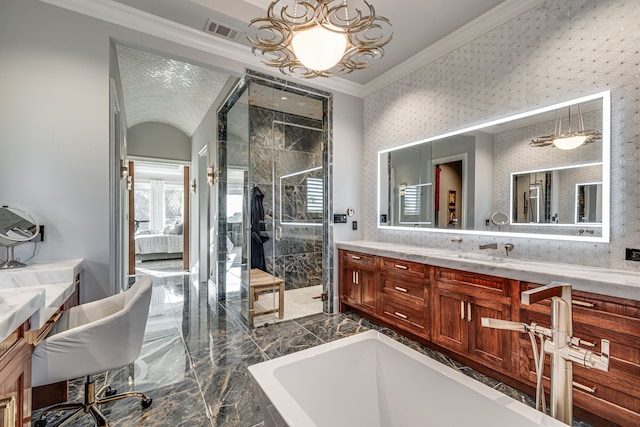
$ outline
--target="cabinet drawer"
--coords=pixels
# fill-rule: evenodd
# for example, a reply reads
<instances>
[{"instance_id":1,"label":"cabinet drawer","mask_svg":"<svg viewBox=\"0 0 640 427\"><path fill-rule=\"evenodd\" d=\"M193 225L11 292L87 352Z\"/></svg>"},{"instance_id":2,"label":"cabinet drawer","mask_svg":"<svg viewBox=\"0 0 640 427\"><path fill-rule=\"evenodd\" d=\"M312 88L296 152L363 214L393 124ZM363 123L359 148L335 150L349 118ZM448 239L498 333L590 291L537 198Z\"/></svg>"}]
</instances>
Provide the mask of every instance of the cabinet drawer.
<instances>
[{"instance_id":1,"label":"cabinet drawer","mask_svg":"<svg viewBox=\"0 0 640 427\"><path fill-rule=\"evenodd\" d=\"M356 252L344 251L342 257L345 263L353 266L376 267L376 256L372 255L364 254Z\"/></svg>"},{"instance_id":2,"label":"cabinet drawer","mask_svg":"<svg viewBox=\"0 0 640 427\"><path fill-rule=\"evenodd\" d=\"M382 263L383 273L388 274L392 274L399 275L407 277L417 277L421 278L424 277L426 266L423 264L405 261L389 258L382 258Z\"/></svg>"},{"instance_id":3,"label":"cabinet drawer","mask_svg":"<svg viewBox=\"0 0 640 427\"><path fill-rule=\"evenodd\" d=\"M418 335L427 337L427 330L426 326L427 320L427 313L424 307L420 306L413 306L406 304L392 296L386 295L382 295L381 300L381 311L383 319L388 322L396 325Z\"/></svg>"},{"instance_id":4,"label":"cabinet drawer","mask_svg":"<svg viewBox=\"0 0 640 427\"><path fill-rule=\"evenodd\" d=\"M425 288L426 284L420 279L411 279L407 280L397 276L388 276L384 275L381 277L382 283L382 290L383 294L388 294L397 298L403 298L411 302L422 304L426 301L427 294Z\"/></svg>"},{"instance_id":5,"label":"cabinet drawer","mask_svg":"<svg viewBox=\"0 0 640 427\"><path fill-rule=\"evenodd\" d=\"M444 283L454 284L460 286L467 286L473 288L479 288L483 290L495 291L500 293L504 293L511 290L509 286L508 287L509 280L504 278L482 275L475 273L436 267L435 270L434 280Z\"/></svg>"}]
</instances>

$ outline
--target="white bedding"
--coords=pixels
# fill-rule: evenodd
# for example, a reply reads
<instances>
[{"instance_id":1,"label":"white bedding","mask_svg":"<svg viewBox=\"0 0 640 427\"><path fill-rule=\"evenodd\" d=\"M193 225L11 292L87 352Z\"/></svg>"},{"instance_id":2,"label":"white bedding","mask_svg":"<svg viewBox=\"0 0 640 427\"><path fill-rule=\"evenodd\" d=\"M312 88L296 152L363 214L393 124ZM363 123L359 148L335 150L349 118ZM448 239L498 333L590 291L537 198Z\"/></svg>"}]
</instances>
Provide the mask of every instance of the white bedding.
<instances>
[{"instance_id":1,"label":"white bedding","mask_svg":"<svg viewBox=\"0 0 640 427\"><path fill-rule=\"evenodd\" d=\"M181 253L183 250L183 235L165 234L142 234L135 236L135 253L138 254L173 253Z\"/></svg>"}]
</instances>

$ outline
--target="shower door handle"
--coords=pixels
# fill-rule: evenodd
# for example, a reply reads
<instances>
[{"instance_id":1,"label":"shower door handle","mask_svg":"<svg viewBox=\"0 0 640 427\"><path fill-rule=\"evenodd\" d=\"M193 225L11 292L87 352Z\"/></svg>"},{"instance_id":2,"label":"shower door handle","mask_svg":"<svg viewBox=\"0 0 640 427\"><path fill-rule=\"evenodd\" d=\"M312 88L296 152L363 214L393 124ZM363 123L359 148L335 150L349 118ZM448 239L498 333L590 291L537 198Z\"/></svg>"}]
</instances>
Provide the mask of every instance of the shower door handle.
<instances>
[{"instance_id":1,"label":"shower door handle","mask_svg":"<svg viewBox=\"0 0 640 427\"><path fill-rule=\"evenodd\" d=\"M282 228L281 226L277 226L275 230L275 237L276 241L281 241L282 237Z\"/></svg>"}]
</instances>

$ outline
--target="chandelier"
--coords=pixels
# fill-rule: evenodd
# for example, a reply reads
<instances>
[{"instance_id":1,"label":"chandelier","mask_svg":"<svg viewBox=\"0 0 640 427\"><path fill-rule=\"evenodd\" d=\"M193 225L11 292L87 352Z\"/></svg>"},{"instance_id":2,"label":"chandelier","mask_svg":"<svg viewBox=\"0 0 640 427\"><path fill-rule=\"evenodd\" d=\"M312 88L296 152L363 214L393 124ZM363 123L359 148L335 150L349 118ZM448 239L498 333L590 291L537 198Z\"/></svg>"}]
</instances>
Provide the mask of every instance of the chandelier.
<instances>
[{"instance_id":1,"label":"chandelier","mask_svg":"<svg viewBox=\"0 0 640 427\"><path fill-rule=\"evenodd\" d=\"M296 75L304 78L327 77L332 74L328 71L336 66L340 73L345 74L369 67L372 61L385 55L383 47L392 39L392 33L383 34L392 26L387 18L376 15L374 7L367 0L358 0L364 7L348 7L347 0L274 0L267 9L267 16L256 18L250 22L249 27L255 26L256 30L255 38L247 35L254 54L258 52L264 56L263 62L267 65L278 68L283 74Z\"/></svg>"},{"instance_id":2,"label":"chandelier","mask_svg":"<svg viewBox=\"0 0 640 427\"><path fill-rule=\"evenodd\" d=\"M544 147L553 145L557 148L564 150L569 150L577 148L585 144L601 140L602 136L601 132L594 130L585 130L583 116L581 106L577 104L578 113L577 117L578 123L578 130L572 130L572 123L571 106L568 107L568 114L567 131L563 133L562 126L563 122L562 109L556 110L555 131L553 135L544 136L537 138L531 140L530 145L534 147Z\"/></svg>"}]
</instances>

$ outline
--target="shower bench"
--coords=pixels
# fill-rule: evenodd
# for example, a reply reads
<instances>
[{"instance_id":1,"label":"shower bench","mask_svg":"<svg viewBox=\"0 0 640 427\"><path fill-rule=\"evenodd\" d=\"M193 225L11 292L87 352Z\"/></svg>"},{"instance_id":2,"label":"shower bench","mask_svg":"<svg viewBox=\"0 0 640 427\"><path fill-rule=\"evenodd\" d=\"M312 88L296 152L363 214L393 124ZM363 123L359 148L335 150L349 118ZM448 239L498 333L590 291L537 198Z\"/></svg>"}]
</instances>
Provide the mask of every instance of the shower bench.
<instances>
[{"instance_id":1,"label":"shower bench","mask_svg":"<svg viewBox=\"0 0 640 427\"><path fill-rule=\"evenodd\" d=\"M281 320L284 316L284 280L276 277L260 269L250 269L250 284L249 307L249 317L250 325L253 326L254 321L254 317L267 314L278 312L278 316ZM256 312L254 307L255 301L257 301L260 293L267 291L275 291L277 290L279 294L279 304L277 308Z\"/></svg>"}]
</instances>

